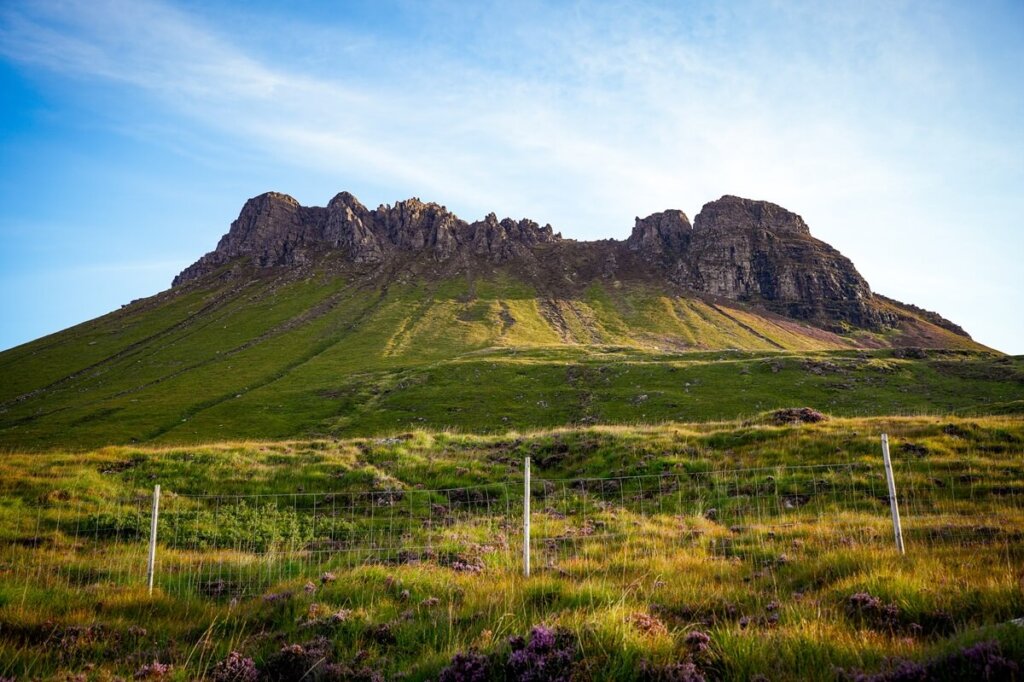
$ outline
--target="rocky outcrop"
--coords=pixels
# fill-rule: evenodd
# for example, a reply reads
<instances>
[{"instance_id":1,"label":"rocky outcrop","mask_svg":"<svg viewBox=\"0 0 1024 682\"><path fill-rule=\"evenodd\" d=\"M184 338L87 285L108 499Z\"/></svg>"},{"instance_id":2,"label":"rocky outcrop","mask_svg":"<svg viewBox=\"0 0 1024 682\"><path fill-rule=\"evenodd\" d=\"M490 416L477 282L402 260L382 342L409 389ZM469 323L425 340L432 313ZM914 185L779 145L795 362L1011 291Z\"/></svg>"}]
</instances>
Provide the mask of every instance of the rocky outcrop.
<instances>
[{"instance_id":1,"label":"rocky outcrop","mask_svg":"<svg viewBox=\"0 0 1024 682\"><path fill-rule=\"evenodd\" d=\"M478 261L497 264L521 261L534 273L575 271L577 264L595 263L591 277L614 278L622 276L658 277L682 288L711 296L752 303L788 316L837 329L848 325L876 329L898 324L898 319L888 306L880 305L852 263L832 247L814 238L802 217L770 202L725 196L704 206L692 225L683 211L668 210L637 219L631 235L623 243L614 240L586 243L566 241L548 225L542 227L531 220L498 219L495 213L468 224L441 205L414 198L369 210L347 191L337 195L324 207L304 207L288 195L270 192L249 200L216 248L177 276L175 286L199 278L231 263L248 262L259 268L289 266L309 262L320 253L337 250L351 263L375 265L406 254L436 262L463 263Z\"/></svg>"},{"instance_id":2,"label":"rocky outcrop","mask_svg":"<svg viewBox=\"0 0 1024 682\"><path fill-rule=\"evenodd\" d=\"M676 259L687 252L692 235L693 227L683 211L670 209L662 212L653 214L643 219L637 217L632 233L626 241L627 247L648 259Z\"/></svg>"},{"instance_id":3,"label":"rocky outcrop","mask_svg":"<svg viewBox=\"0 0 1024 682\"><path fill-rule=\"evenodd\" d=\"M268 192L248 200L226 234L220 240L215 251L209 253L178 275L173 282L174 286L207 274L233 260L243 257L249 258L259 267L291 265L304 261L308 249L315 249L321 244L325 214L324 208L304 208L291 196L275 192Z\"/></svg>"},{"instance_id":4,"label":"rocky outcrop","mask_svg":"<svg viewBox=\"0 0 1024 682\"><path fill-rule=\"evenodd\" d=\"M387 244L401 250L426 251L443 260L453 255L457 245L456 234L464 223L444 207L434 203L425 203L416 198L398 202L393 206L381 205L373 214L377 226Z\"/></svg>"},{"instance_id":5,"label":"rocky outcrop","mask_svg":"<svg viewBox=\"0 0 1024 682\"><path fill-rule=\"evenodd\" d=\"M706 204L696 218L689 252L678 275L679 283L698 291L731 299L761 303L776 311L798 319L845 322L860 327L877 328L896 324L896 318L871 304L872 292L851 261L829 245L812 237L809 228L800 216L770 202L726 196Z\"/></svg>"},{"instance_id":6,"label":"rocky outcrop","mask_svg":"<svg viewBox=\"0 0 1024 682\"><path fill-rule=\"evenodd\" d=\"M560 241L549 224L542 227L530 220L499 219L492 213L482 221L470 224L460 219L443 206L414 198L369 210L348 192L339 193L324 207L302 207L291 195L269 192L248 200L216 248L180 273L173 282L174 286L206 275L237 259L245 258L258 267L287 266L307 262L319 252L339 249L354 263L380 263L399 252L416 252L443 261L463 252L498 263L529 256L535 245Z\"/></svg>"},{"instance_id":7,"label":"rocky outcrop","mask_svg":"<svg viewBox=\"0 0 1024 682\"><path fill-rule=\"evenodd\" d=\"M530 256L538 244L558 242L562 237L553 233L551 225L539 226L536 222L526 219L516 221L506 218L499 221L494 213L489 213L484 220L471 224L465 232L465 240L474 254L485 256L496 262L505 262Z\"/></svg>"},{"instance_id":8,"label":"rocky outcrop","mask_svg":"<svg viewBox=\"0 0 1024 682\"><path fill-rule=\"evenodd\" d=\"M372 213L348 192L341 192L328 203L324 225L324 241L333 247L345 250L355 263L374 263L384 260L385 247L374 231L375 218Z\"/></svg>"},{"instance_id":9,"label":"rocky outcrop","mask_svg":"<svg viewBox=\"0 0 1024 682\"><path fill-rule=\"evenodd\" d=\"M769 232L777 236L810 237L810 229L800 216L772 203L766 201L746 199L726 194L718 200L706 203L702 208L696 219L694 228L707 233L724 235L737 232L750 231L758 231Z\"/></svg>"}]
</instances>

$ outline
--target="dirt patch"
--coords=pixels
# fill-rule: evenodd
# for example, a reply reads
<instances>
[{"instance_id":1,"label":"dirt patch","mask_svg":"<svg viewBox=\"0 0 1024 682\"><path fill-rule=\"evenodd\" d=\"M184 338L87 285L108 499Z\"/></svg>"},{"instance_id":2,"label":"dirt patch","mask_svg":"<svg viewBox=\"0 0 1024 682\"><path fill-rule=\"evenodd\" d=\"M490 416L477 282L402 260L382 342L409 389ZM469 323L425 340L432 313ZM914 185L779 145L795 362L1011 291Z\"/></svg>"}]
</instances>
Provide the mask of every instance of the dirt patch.
<instances>
[{"instance_id":1,"label":"dirt patch","mask_svg":"<svg viewBox=\"0 0 1024 682\"><path fill-rule=\"evenodd\" d=\"M929 449L925 446L921 444L912 443L906 442L899 445L899 451L904 454L919 457L927 455L929 453Z\"/></svg>"},{"instance_id":2,"label":"dirt patch","mask_svg":"<svg viewBox=\"0 0 1024 682\"><path fill-rule=\"evenodd\" d=\"M824 414L810 407L803 407L801 408L787 408L776 410L770 414L771 421L776 424L781 425L805 423L816 423L825 421L829 418Z\"/></svg>"},{"instance_id":3,"label":"dirt patch","mask_svg":"<svg viewBox=\"0 0 1024 682\"><path fill-rule=\"evenodd\" d=\"M141 455L137 455L128 459L115 462L105 465L99 469L101 474L118 474L132 469L146 462L146 458Z\"/></svg>"}]
</instances>

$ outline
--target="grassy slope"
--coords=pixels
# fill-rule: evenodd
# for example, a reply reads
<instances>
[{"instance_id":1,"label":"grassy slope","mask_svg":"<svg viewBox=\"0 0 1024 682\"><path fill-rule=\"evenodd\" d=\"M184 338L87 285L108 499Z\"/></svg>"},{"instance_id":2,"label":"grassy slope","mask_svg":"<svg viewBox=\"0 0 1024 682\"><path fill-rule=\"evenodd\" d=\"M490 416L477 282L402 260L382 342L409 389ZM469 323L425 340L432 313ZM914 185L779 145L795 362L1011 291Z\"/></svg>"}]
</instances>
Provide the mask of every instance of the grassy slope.
<instances>
[{"instance_id":1,"label":"grassy slope","mask_svg":"<svg viewBox=\"0 0 1024 682\"><path fill-rule=\"evenodd\" d=\"M714 677L829 680L835 667L878 669L890 655L924 660L980 639L999 639L1005 653L1024 663L1024 630L1004 622L1024 612L1020 541L999 541L1024 533L1024 424L1019 417L925 418L839 419L813 426L779 427L733 423L677 424L643 428L605 427L483 436L418 431L400 439L228 443L188 447L111 447L88 453L9 453L0 468L0 675L47 678L89 669L88 680L130 675L152 659L176 665L176 680L199 677L234 648L265 664L283 645L327 635L330 656L341 662L358 661L390 676L401 670L415 680L433 677L455 652L473 647L500 655L507 635L523 634L536 623L569 627L583 647L582 669L595 679L635 679L641 659L664 664L687 655L686 634L697 628L710 632L713 647L704 669ZM411 566L333 566L338 580L304 593L304 574L265 585L267 593L296 592L293 597L269 602L256 595L239 599L158 595L150 601L141 587L142 537L134 553L103 551L74 563L59 547L79 539L77 516L116 511L116 499L135 500L143 510L151 484L161 482L171 511L174 493L266 493L433 489L519 480L521 457L533 457L535 478L624 476L838 462L863 463L872 472L856 485L870 491L883 489L876 436L883 430L892 436L909 550L902 560L889 549L886 503L875 495L858 502L877 527L875 540L844 542L840 515L824 517L809 531L780 531L788 561L769 565L713 556L661 533L665 523L697 524L708 533L743 534L696 517L689 507L665 511L685 516L620 515L634 548L622 553L609 544L581 541L551 568L544 568L542 543L533 578L518 578L515 547L506 565L499 552L481 574L461 573L431 561ZM848 596L863 590L896 605L900 625L891 628L847 613ZM926 544L921 519L931 497L955 501L933 545ZM11 567L27 560L44 560L27 589ZM302 626L313 614L349 610L343 623ZM635 625L635 614L654 615L667 629L646 632ZM128 577L106 572L123 560L133 562ZM162 548L166 572L182 557ZM455 542L466 544L466 529L451 528ZM537 502L537 526L547 517L544 504ZM383 623L395 638L392 643L378 635Z\"/></svg>"},{"instance_id":2,"label":"grassy slope","mask_svg":"<svg viewBox=\"0 0 1024 682\"><path fill-rule=\"evenodd\" d=\"M1021 360L994 356L964 339L922 322L917 328L970 352L921 360L894 360L888 351L852 354L853 339L727 306L667 296L645 285L599 284L572 298L548 300L509 274L500 272L484 280L450 279L427 285L399 278L384 290L370 280L318 275L296 280L269 277L166 292L101 318L0 354L0 445L42 447L72 444L81 447L130 442L185 442L246 437L276 438L315 434L361 435L424 426L480 431L551 426L590 421L626 423L729 418L787 404L810 404L837 414L930 413L1016 401L1022 394ZM856 343L883 344L884 338L858 333Z\"/></svg>"}]
</instances>

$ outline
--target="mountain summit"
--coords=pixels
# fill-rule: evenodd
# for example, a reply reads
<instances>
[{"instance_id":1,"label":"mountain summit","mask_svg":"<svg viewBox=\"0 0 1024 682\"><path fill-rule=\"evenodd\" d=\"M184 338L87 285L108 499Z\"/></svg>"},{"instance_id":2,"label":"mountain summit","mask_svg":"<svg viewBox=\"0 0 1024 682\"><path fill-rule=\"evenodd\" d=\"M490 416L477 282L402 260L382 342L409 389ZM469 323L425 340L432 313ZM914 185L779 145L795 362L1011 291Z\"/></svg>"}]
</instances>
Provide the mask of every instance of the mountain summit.
<instances>
[{"instance_id":1,"label":"mountain summit","mask_svg":"<svg viewBox=\"0 0 1024 682\"><path fill-rule=\"evenodd\" d=\"M692 225L682 210L668 210L637 220L628 239L581 242L567 239L532 220L498 219L493 213L473 223L466 222L441 205L414 198L369 210L347 191L337 195L324 207L305 207L286 194L269 192L248 200L216 248L180 273L172 285L177 286L215 274L231 276L230 264L250 263L257 268L308 266L333 253L349 264L377 266L419 260L443 276L478 273L494 265L510 265L539 288L554 291L573 289L598 281L646 280L683 292L741 302L838 332L856 328L878 331L898 328L902 317L889 300L877 297L849 259L812 235L802 217L775 204L728 195L704 205ZM932 313L930 321L965 337L964 330Z\"/></svg>"}]
</instances>

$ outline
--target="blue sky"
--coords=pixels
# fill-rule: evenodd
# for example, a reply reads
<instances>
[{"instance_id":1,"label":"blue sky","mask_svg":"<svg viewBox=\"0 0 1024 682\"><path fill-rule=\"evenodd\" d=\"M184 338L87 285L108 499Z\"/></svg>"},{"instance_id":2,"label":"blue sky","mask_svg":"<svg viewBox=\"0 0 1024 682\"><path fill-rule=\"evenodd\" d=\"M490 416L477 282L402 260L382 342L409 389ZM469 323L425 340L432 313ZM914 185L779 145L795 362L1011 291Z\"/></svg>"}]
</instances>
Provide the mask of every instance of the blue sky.
<instances>
[{"instance_id":1,"label":"blue sky","mask_svg":"<svg viewBox=\"0 0 1024 682\"><path fill-rule=\"evenodd\" d=\"M932 309L963 325L977 340L1008 352L1024 354L1024 3L570 2L165 2L108 0L4 1L0 15L0 348L11 347L163 290L178 271L215 246L246 198L273 188L319 206L344 189L371 206L413 196L440 202L470 221L491 212L549 222L566 236L581 239L628 236L634 217L671 207L695 216L702 204L726 193L771 200L803 215L815 235L849 255L876 292Z\"/></svg>"}]
</instances>

